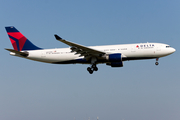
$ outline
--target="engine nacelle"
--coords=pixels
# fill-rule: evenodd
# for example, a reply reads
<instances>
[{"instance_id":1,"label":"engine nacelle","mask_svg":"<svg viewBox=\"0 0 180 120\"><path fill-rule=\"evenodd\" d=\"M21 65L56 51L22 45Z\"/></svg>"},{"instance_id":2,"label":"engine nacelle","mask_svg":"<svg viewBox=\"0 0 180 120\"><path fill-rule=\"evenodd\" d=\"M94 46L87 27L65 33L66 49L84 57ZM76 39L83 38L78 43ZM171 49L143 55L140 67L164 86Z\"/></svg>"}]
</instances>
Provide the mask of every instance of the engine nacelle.
<instances>
[{"instance_id":1,"label":"engine nacelle","mask_svg":"<svg viewBox=\"0 0 180 120\"><path fill-rule=\"evenodd\" d=\"M106 55L106 61L107 59L108 63L105 64L108 65L112 67L123 67L122 56L122 54L120 53L116 53L112 54Z\"/></svg>"},{"instance_id":2,"label":"engine nacelle","mask_svg":"<svg viewBox=\"0 0 180 120\"><path fill-rule=\"evenodd\" d=\"M123 62L112 62L110 63L106 63L106 65L108 65L112 67L123 67Z\"/></svg>"},{"instance_id":3,"label":"engine nacelle","mask_svg":"<svg viewBox=\"0 0 180 120\"><path fill-rule=\"evenodd\" d=\"M122 61L122 57L121 53L113 53L115 54L110 54L106 56L106 59L110 62L121 62Z\"/></svg>"}]
</instances>

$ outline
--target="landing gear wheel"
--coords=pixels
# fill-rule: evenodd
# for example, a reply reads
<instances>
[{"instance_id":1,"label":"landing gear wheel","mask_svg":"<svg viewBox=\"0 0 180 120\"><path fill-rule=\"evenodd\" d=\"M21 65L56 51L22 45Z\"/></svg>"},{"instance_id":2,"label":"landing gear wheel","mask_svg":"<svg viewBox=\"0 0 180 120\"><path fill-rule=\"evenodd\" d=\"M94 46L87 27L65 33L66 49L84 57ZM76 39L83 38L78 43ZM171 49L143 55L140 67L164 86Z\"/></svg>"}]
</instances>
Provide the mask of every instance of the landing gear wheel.
<instances>
[{"instance_id":1,"label":"landing gear wheel","mask_svg":"<svg viewBox=\"0 0 180 120\"><path fill-rule=\"evenodd\" d=\"M97 58L96 57L92 57L91 60L91 67L88 67L87 69L90 74L94 73L93 72L98 70L97 65L96 67Z\"/></svg>"},{"instance_id":2,"label":"landing gear wheel","mask_svg":"<svg viewBox=\"0 0 180 120\"><path fill-rule=\"evenodd\" d=\"M98 68L96 67L93 68L94 71L98 71Z\"/></svg>"},{"instance_id":3,"label":"landing gear wheel","mask_svg":"<svg viewBox=\"0 0 180 120\"><path fill-rule=\"evenodd\" d=\"M155 65L159 65L159 63L157 62L155 62Z\"/></svg>"},{"instance_id":4,"label":"landing gear wheel","mask_svg":"<svg viewBox=\"0 0 180 120\"><path fill-rule=\"evenodd\" d=\"M91 70L88 72L91 74L94 72Z\"/></svg>"},{"instance_id":5,"label":"landing gear wheel","mask_svg":"<svg viewBox=\"0 0 180 120\"><path fill-rule=\"evenodd\" d=\"M98 71L98 69L96 65L97 64L93 64L91 68L94 70L92 71Z\"/></svg>"},{"instance_id":6,"label":"landing gear wheel","mask_svg":"<svg viewBox=\"0 0 180 120\"><path fill-rule=\"evenodd\" d=\"M87 70L91 75L93 72L93 70L89 67L88 66Z\"/></svg>"},{"instance_id":7,"label":"landing gear wheel","mask_svg":"<svg viewBox=\"0 0 180 120\"><path fill-rule=\"evenodd\" d=\"M90 71L92 69L89 67L88 66L87 71Z\"/></svg>"}]
</instances>

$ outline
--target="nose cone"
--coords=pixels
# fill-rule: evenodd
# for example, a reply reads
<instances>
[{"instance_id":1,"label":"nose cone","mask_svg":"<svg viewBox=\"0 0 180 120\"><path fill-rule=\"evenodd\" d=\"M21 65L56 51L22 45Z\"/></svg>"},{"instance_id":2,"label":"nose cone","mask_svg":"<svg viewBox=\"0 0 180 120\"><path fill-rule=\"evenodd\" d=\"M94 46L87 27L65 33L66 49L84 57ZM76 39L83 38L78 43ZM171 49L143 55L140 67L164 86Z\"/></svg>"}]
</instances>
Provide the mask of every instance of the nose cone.
<instances>
[{"instance_id":1,"label":"nose cone","mask_svg":"<svg viewBox=\"0 0 180 120\"><path fill-rule=\"evenodd\" d=\"M175 52L177 50L175 49L171 47L172 48L168 48L164 51L166 55L169 55Z\"/></svg>"},{"instance_id":2,"label":"nose cone","mask_svg":"<svg viewBox=\"0 0 180 120\"><path fill-rule=\"evenodd\" d=\"M173 48L172 48L171 52L172 50L172 54L173 53L177 50Z\"/></svg>"},{"instance_id":3,"label":"nose cone","mask_svg":"<svg viewBox=\"0 0 180 120\"><path fill-rule=\"evenodd\" d=\"M166 44L166 46L163 50L162 48L161 54L162 52L162 56L166 56L171 54L175 52L177 50L175 49L174 48L169 46L170 45L167 46Z\"/></svg>"}]
</instances>

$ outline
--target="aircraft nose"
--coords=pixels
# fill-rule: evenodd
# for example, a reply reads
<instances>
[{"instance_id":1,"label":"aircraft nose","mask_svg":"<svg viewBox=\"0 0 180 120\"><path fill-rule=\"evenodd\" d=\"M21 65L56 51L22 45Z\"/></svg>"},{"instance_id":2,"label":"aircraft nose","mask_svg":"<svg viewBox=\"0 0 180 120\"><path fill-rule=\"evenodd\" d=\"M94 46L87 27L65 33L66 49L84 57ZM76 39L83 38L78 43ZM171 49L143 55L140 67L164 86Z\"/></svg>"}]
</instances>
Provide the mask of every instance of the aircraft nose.
<instances>
[{"instance_id":1,"label":"aircraft nose","mask_svg":"<svg viewBox=\"0 0 180 120\"><path fill-rule=\"evenodd\" d=\"M172 48L172 53L173 53L177 50L175 48Z\"/></svg>"},{"instance_id":2,"label":"aircraft nose","mask_svg":"<svg viewBox=\"0 0 180 120\"><path fill-rule=\"evenodd\" d=\"M171 53L174 53L176 50L177 49L171 48Z\"/></svg>"}]
</instances>

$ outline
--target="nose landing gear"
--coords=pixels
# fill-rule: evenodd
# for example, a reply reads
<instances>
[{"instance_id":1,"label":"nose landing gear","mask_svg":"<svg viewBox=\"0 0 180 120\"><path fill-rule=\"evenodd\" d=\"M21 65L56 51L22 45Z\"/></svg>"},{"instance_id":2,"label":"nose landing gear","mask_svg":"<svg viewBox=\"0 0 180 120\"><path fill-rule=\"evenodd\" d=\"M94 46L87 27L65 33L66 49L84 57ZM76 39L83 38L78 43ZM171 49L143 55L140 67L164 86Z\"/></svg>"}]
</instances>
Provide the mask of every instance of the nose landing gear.
<instances>
[{"instance_id":1,"label":"nose landing gear","mask_svg":"<svg viewBox=\"0 0 180 120\"><path fill-rule=\"evenodd\" d=\"M159 61L158 63L159 58L156 58L156 60L155 65L159 65Z\"/></svg>"}]
</instances>

